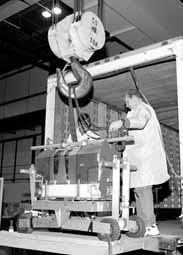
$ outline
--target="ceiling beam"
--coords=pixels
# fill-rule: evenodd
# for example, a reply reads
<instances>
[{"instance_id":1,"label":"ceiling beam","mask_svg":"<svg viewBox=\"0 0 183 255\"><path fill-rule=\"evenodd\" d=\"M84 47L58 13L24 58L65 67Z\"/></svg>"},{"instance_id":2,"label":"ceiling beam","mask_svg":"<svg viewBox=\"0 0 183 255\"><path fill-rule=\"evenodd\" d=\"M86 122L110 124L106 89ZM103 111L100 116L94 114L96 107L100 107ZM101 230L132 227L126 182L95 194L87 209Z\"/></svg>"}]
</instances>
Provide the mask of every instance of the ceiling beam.
<instances>
[{"instance_id":1,"label":"ceiling beam","mask_svg":"<svg viewBox=\"0 0 183 255\"><path fill-rule=\"evenodd\" d=\"M137 29L135 26L130 25L130 26L127 27L120 30L116 30L115 32L110 33L110 35L111 37L116 36L118 36L124 33L130 32Z\"/></svg>"},{"instance_id":2,"label":"ceiling beam","mask_svg":"<svg viewBox=\"0 0 183 255\"><path fill-rule=\"evenodd\" d=\"M5 48L6 46L6 50L8 50L11 54L18 55L16 56L23 60L25 59L29 59L30 64L34 64L34 65L39 67L47 71L49 71L49 67L46 65L45 65L39 60L37 55L33 53L27 51L27 50L20 48L12 42L13 43L5 41L3 42ZM47 61L49 61L49 59L43 59L43 56L40 56L40 60L41 59L46 62Z\"/></svg>"},{"instance_id":3,"label":"ceiling beam","mask_svg":"<svg viewBox=\"0 0 183 255\"><path fill-rule=\"evenodd\" d=\"M17 74L24 72L33 68L36 67L36 66L35 64L32 64L18 68L15 70L15 69L11 71L5 72L7 73L3 72L2 75L0 70L0 80L2 80ZM37 66L38 67L44 70L46 70L42 67ZM45 71L49 71L51 70L47 70ZM46 66L46 63L45 64Z\"/></svg>"},{"instance_id":4,"label":"ceiling beam","mask_svg":"<svg viewBox=\"0 0 183 255\"><path fill-rule=\"evenodd\" d=\"M111 42L115 41L116 42L130 51L135 49L132 48L132 47L127 44L117 37L115 36L113 36L111 37L105 41L110 41Z\"/></svg>"},{"instance_id":5,"label":"ceiling beam","mask_svg":"<svg viewBox=\"0 0 183 255\"><path fill-rule=\"evenodd\" d=\"M29 6L34 4L40 1L41 0L30 0L32 1L26 0L27 2L27 3L23 1L19 0L11 0L6 3L2 5L1 4L0 11L0 21L2 21L19 12L29 7Z\"/></svg>"}]
</instances>

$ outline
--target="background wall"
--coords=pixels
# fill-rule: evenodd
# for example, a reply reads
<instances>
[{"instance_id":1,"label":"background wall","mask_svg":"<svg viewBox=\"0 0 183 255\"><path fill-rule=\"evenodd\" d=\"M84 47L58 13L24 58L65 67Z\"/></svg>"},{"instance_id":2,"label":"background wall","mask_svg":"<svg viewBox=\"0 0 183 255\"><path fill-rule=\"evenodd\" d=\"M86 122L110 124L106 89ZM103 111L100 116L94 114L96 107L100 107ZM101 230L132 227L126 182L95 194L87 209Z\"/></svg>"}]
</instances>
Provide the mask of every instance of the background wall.
<instances>
[{"instance_id":1,"label":"background wall","mask_svg":"<svg viewBox=\"0 0 183 255\"><path fill-rule=\"evenodd\" d=\"M179 154L180 156L179 149L179 133L169 128L162 125L161 126L162 132L165 146L166 152L172 165L175 172L179 175L180 175L180 163ZM161 192L165 194L169 194L169 196L164 198L163 201L160 201L160 207L167 208L181 208L181 198L180 194L181 190L180 181L171 175L171 177L168 183ZM169 188L169 193L168 191Z\"/></svg>"},{"instance_id":2,"label":"background wall","mask_svg":"<svg viewBox=\"0 0 183 255\"><path fill-rule=\"evenodd\" d=\"M1 175L5 178L4 191L4 202L18 202L30 199L29 176L24 174L20 174L20 169L28 169L32 162L34 152L30 150L31 145L41 144L43 128L39 125L32 129L20 129L12 132L8 130L0 134L0 165ZM41 110L45 110L46 106L46 92L48 72L45 71L39 68L33 68L0 80L0 120L2 121L8 118L34 112ZM35 152L35 155L40 152Z\"/></svg>"},{"instance_id":3,"label":"background wall","mask_svg":"<svg viewBox=\"0 0 183 255\"><path fill-rule=\"evenodd\" d=\"M2 119L30 112L37 111L35 110L45 109L46 99L46 88L48 72L45 71L39 68L35 68L28 70L0 80L0 119Z\"/></svg>"}]
</instances>

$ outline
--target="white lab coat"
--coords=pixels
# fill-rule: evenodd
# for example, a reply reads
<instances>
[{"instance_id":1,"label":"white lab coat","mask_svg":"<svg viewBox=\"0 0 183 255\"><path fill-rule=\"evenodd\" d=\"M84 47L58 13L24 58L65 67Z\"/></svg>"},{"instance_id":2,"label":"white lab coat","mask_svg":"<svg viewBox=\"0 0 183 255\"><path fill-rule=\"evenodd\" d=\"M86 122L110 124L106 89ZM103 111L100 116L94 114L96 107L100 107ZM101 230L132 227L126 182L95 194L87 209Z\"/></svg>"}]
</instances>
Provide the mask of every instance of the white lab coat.
<instances>
[{"instance_id":1,"label":"white lab coat","mask_svg":"<svg viewBox=\"0 0 183 255\"><path fill-rule=\"evenodd\" d=\"M141 187L149 185L154 185L163 183L169 179L169 176L167 170L166 155L163 146L161 135L160 125L157 119L154 109L150 106L142 102L136 108L128 112L127 117L130 121L130 128L137 128L141 120L145 117L150 118L146 125L143 129L139 129L129 130L129 135L133 136L135 141L133 145L127 145L125 150L128 158L129 162L137 167L137 172L131 172L131 187Z\"/></svg>"}]
</instances>

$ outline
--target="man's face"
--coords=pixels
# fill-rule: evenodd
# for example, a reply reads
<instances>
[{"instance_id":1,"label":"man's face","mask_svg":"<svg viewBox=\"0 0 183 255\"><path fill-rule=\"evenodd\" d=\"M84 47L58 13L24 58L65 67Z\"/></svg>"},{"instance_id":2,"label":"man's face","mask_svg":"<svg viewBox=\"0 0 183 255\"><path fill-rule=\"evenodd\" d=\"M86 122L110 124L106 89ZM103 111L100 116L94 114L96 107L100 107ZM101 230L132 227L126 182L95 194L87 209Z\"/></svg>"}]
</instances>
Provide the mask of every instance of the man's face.
<instances>
[{"instance_id":1,"label":"man's face","mask_svg":"<svg viewBox=\"0 0 183 255\"><path fill-rule=\"evenodd\" d=\"M127 108L132 109L134 104L134 96L130 97L127 95L125 97L125 103Z\"/></svg>"},{"instance_id":2,"label":"man's face","mask_svg":"<svg viewBox=\"0 0 183 255\"><path fill-rule=\"evenodd\" d=\"M127 94L125 97L125 102L127 107L130 109L136 108L139 103L139 99L140 100L136 95L132 95L132 97L129 97Z\"/></svg>"}]
</instances>

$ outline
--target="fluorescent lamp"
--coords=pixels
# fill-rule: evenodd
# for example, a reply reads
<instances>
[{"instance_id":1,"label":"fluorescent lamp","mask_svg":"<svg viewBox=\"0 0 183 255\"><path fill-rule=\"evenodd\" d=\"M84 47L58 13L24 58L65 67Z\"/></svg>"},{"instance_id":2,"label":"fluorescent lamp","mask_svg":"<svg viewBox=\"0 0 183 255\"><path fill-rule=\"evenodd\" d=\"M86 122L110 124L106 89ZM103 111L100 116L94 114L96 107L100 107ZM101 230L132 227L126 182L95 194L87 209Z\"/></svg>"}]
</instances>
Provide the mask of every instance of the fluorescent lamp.
<instances>
[{"instance_id":1,"label":"fluorescent lamp","mask_svg":"<svg viewBox=\"0 0 183 255\"><path fill-rule=\"evenodd\" d=\"M61 9L58 7L54 7L53 10L52 10L55 15L57 15L61 14Z\"/></svg>"},{"instance_id":2,"label":"fluorescent lamp","mask_svg":"<svg viewBox=\"0 0 183 255\"><path fill-rule=\"evenodd\" d=\"M50 18L51 17L51 13L47 11L43 11L42 14L42 16L46 18Z\"/></svg>"}]
</instances>

